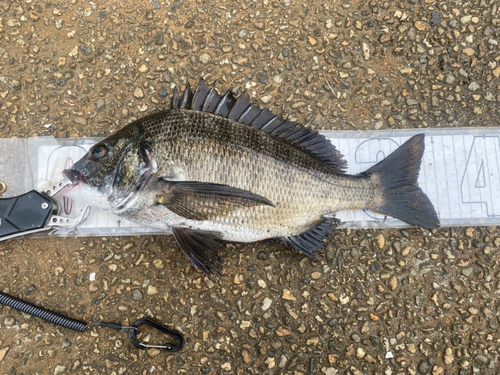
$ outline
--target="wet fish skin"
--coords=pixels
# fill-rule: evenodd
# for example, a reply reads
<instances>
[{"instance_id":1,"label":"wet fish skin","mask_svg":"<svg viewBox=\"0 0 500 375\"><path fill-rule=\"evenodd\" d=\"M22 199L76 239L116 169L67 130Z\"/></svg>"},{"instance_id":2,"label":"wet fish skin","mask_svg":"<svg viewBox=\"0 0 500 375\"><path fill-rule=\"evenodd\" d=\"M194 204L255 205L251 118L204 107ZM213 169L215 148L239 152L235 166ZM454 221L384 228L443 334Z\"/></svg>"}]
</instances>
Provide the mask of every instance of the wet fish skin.
<instances>
[{"instance_id":1,"label":"wet fish skin","mask_svg":"<svg viewBox=\"0 0 500 375\"><path fill-rule=\"evenodd\" d=\"M437 216L427 197L415 186L423 150L423 137L413 138L410 143L385 162L394 170L394 179L383 166L355 176L343 173L341 159L331 146L325 146L324 138L307 130L298 132L292 128L286 134L287 138L254 128L257 119L248 125L208 112L178 107L186 105L196 106L199 84L193 98L185 94L174 109L157 113L135 121L92 147L84 157L64 173L74 181L74 187L67 195L73 198L111 211L120 216L135 222L162 230L173 229L174 235L183 250L197 267L208 273L217 268L218 260L214 238L242 242L251 242L269 238L279 238L313 258L315 248L322 248L327 235L338 224L331 214L341 210L367 208L394 215L411 223L432 227L438 224ZM306 140L299 143L289 140L295 136ZM227 99L234 111L239 104ZM402 191L405 198L411 204L401 203ZM417 212L413 200L423 207ZM205 92L204 106L211 97ZM413 209L416 218L411 217Z\"/></svg>"}]
</instances>

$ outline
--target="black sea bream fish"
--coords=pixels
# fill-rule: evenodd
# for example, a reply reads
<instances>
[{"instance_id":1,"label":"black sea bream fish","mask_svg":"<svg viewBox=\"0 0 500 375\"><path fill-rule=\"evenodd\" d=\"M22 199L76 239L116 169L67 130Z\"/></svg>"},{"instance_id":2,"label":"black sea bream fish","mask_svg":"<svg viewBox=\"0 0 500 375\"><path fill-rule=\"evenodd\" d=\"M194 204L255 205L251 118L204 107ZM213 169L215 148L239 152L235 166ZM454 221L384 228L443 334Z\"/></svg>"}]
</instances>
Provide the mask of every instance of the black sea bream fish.
<instances>
[{"instance_id":1,"label":"black sea bream fish","mask_svg":"<svg viewBox=\"0 0 500 375\"><path fill-rule=\"evenodd\" d=\"M312 258L317 250L325 248L328 236L340 222L332 215L337 211L362 208L389 215L411 224L429 228L439 227L439 221L431 201L416 184L424 148L424 135L415 135L384 160L359 175L345 175L346 164L340 154L323 135L295 125L249 103L244 94L236 100L229 90L222 98L201 79L194 93L187 87L182 97L174 91L170 110L156 113L133 122L92 147L87 154L63 174L74 183L63 193L75 200L105 209L131 221L162 230L171 230L180 247L194 265L208 274L219 268L218 240L249 242L277 238Z\"/></svg>"}]
</instances>

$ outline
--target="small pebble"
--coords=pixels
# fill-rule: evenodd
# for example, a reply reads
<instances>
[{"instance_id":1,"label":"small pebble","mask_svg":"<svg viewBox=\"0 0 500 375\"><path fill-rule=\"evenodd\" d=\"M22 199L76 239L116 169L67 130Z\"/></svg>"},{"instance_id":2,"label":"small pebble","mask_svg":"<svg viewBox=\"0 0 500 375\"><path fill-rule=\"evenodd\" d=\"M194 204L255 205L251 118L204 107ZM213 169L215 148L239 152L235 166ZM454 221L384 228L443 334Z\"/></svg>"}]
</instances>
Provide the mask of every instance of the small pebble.
<instances>
[{"instance_id":1,"label":"small pebble","mask_svg":"<svg viewBox=\"0 0 500 375\"><path fill-rule=\"evenodd\" d=\"M157 259L153 261L154 266L158 269L163 269L164 267L163 261L161 259Z\"/></svg>"},{"instance_id":2,"label":"small pebble","mask_svg":"<svg viewBox=\"0 0 500 375\"><path fill-rule=\"evenodd\" d=\"M1 363L4 359L8 351L9 351L10 347L5 347L1 349L0 350L0 361Z\"/></svg>"},{"instance_id":3,"label":"small pebble","mask_svg":"<svg viewBox=\"0 0 500 375\"><path fill-rule=\"evenodd\" d=\"M257 78L261 83L265 84L267 83L269 79L269 75L267 73L263 72L259 72L258 74L257 72Z\"/></svg>"},{"instance_id":4,"label":"small pebble","mask_svg":"<svg viewBox=\"0 0 500 375\"><path fill-rule=\"evenodd\" d=\"M15 319L13 317L9 316L4 319L4 324L6 327L10 327L14 325L15 323Z\"/></svg>"},{"instance_id":5,"label":"small pebble","mask_svg":"<svg viewBox=\"0 0 500 375\"><path fill-rule=\"evenodd\" d=\"M454 83L456 79L454 75L450 73L446 75L445 82L448 84L452 84Z\"/></svg>"},{"instance_id":6,"label":"small pebble","mask_svg":"<svg viewBox=\"0 0 500 375\"><path fill-rule=\"evenodd\" d=\"M460 21L462 24L466 24L470 22L472 20L472 16L470 15L469 15L462 17L460 20Z\"/></svg>"},{"instance_id":7,"label":"small pebble","mask_svg":"<svg viewBox=\"0 0 500 375\"><path fill-rule=\"evenodd\" d=\"M62 350L63 349L67 348L71 346L71 342L67 339L64 339L61 345Z\"/></svg>"},{"instance_id":8,"label":"small pebble","mask_svg":"<svg viewBox=\"0 0 500 375\"><path fill-rule=\"evenodd\" d=\"M421 361L418 366L418 372L421 374L429 374L431 370L431 367L429 363L428 362L424 360L425 361Z\"/></svg>"},{"instance_id":9,"label":"small pebble","mask_svg":"<svg viewBox=\"0 0 500 375\"><path fill-rule=\"evenodd\" d=\"M271 357L268 357L265 362L267 365L269 369L271 369L275 367L275 358Z\"/></svg>"},{"instance_id":10,"label":"small pebble","mask_svg":"<svg viewBox=\"0 0 500 375\"><path fill-rule=\"evenodd\" d=\"M363 41L362 46L364 57L365 60L369 60L370 59L371 49L369 45Z\"/></svg>"},{"instance_id":11,"label":"small pebble","mask_svg":"<svg viewBox=\"0 0 500 375\"><path fill-rule=\"evenodd\" d=\"M487 358L483 355L482 354L478 354L475 358L475 359L479 365L484 366L485 366L489 363L488 358Z\"/></svg>"},{"instance_id":12,"label":"small pebble","mask_svg":"<svg viewBox=\"0 0 500 375\"><path fill-rule=\"evenodd\" d=\"M279 327L276 331L277 336L282 337L289 336L291 334L290 330L286 329L282 327Z\"/></svg>"},{"instance_id":13,"label":"small pebble","mask_svg":"<svg viewBox=\"0 0 500 375\"><path fill-rule=\"evenodd\" d=\"M147 291L147 295L154 295L158 293L157 287L152 285L149 285Z\"/></svg>"},{"instance_id":14,"label":"small pebble","mask_svg":"<svg viewBox=\"0 0 500 375\"><path fill-rule=\"evenodd\" d=\"M294 301L297 299L291 294L290 290L286 289L283 290L282 299L287 300Z\"/></svg>"},{"instance_id":15,"label":"small pebble","mask_svg":"<svg viewBox=\"0 0 500 375\"><path fill-rule=\"evenodd\" d=\"M306 344L307 345L315 346L316 345L319 343L319 338L317 337L312 337L314 338L307 339Z\"/></svg>"},{"instance_id":16,"label":"small pebble","mask_svg":"<svg viewBox=\"0 0 500 375\"><path fill-rule=\"evenodd\" d=\"M80 46L80 51L81 51L83 55L90 55L92 51L91 50L89 47L85 46Z\"/></svg>"},{"instance_id":17,"label":"small pebble","mask_svg":"<svg viewBox=\"0 0 500 375\"><path fill-rule=\"evenodd\" d=\"M201 55L200 58L199 57L201 63L206 64L210 61L211 58L209 54L205 53Z\"/></svg>"},{"instance_id":18,"label":"small pebble","mask_svg":"<svg viewBox=\"0 0 500 375\"><path fill-rule=\"evenodd\" d=\"M452 348L448 347L445 350L444 356L443 359L445 364L448 365L452 363L453 363L454 359Z\"/></svg>"},{"instance_id":19,"label":"small pebble","mask_svg":"<svg viewBox=\"0 0 500 375\"><path fill-rule=\"evenodd\" d=\"M243 361L246 364L248 364L252 361L250 353L246 350L243 350L241 353Z\"/></svg>"},{"instance_id":20,"label":"small pebble","mask_svg":"<svg viewBox=\"0 0 500 375\"><path fill-rule=\"evenodd\" d=\"M398 280L396 276L394 275L390 278L389 282L389 286L392 291L393 291L397 288L398 284Z\"/></svg>"},{"instance_id":21,"label":"small pebble","mask_svg":"<svg viewBox=\"0 0 500 375\"><path fill-rule=\"evenodd\" d=\"M317 280L321 278L322 274L319 272L313 272L312 274L311 272L311 277L313 280Z\"/></svg>"},{"instance_id":22,"label":"small pebble","mask_svg":"<svg viewBox=\"0 0 500 375\"><path fill-rule=\"evenodd\" d=\"M473 81L474 82L472 82L468 85L468 89L471 91L477 91L480 87L478 83L477 85L477 83Z\"/></svg>"},{"instance_id":23,"label":"small pebble","mask_svg":"<svg viewBox=\"0 0 500 375\"><path fill-rule=\"evenodd\" d=\"M472 267L467 267L463 269L462 272L463 275L469 277L473 272L474 268Z\"/></svg>"},{"instance_id":24,"label":"small pebble","mask_svg":"<svg viewBox=\"0 0 500 375\"><path fill-rule=\"evenodd\" d=\"M267 251L260 251L257 255L257 259L262 260L260 261L265 261L269 259L269 252Z\"/></svg>"},{"instance_id":25,"label":"small pebble","mask_svg":"<svg viewBox=\"0 0 500 375\"><path fill-rule=\"evenodd\" d=\"M425 24L420 21L416 21L415 24L414 23L416 29L420 31L425 31L426 27Z\"/></svg>"},{"instance_id":26,"label":"small pebble","mask_svg":"<svg viewBox=\"0 0 500 375\"><path fill-rule=\"evenodd\" d=\"M444 373L444 368L441 366L437 365L433 367L432 371L432 375L440 375Z\"/></svg>"},{"instance_id":27,"label":"small pebble","mask_svg":"<svg viewBox=\"0 0 500 375\"><path fill-rule=\"evenodd\" d=\"M270 308L273 301L270 298L266 297L263 302L262 307L261 305L261 309L265 311L269 309Z\"/></svg>"},{"instance_id":28,"label":"small pebble","mask_svg":"<svg viewBox=\"0 0 500 375\"><path fill-rule=\"evenodd\" d=\"M148 350L148 355L153 358L159 355L161 352L160 350L156 348L153 348Z\"/></svg>"},{"instance_id":29,"label":"small pebble","mask_svg":"<svg viewBox=\"0 0 500 375\"><path fill-rule=\"evenodd\" d=\"M142 292L137 289L133 289L135 290L132 290L131 297L133 301L139 301L143 299L143 295Z\"/></svg>"},{"instance_id":30,"label":"small pebble","mask_svg":"<svg viewBox=\"0 0 500 375\"><path fill-rule=\"evenodd\" d=\"M361 358L360 359L364 357L366 353L365 352L363 348L359 347L358 349L357 347L356 354L357 358Z\"/></svg>"},{"instance_id":31,"label":"small pebble","mask_svg":"<svg viewBox=\"0 0 500 375\"><path fill-rule=\"evenodd\" d=\"M38 293L38 289L33 285L30 285L26 291L25 294L28 295L33 295L37 293Z\"/></svg>"},{"instance_id":32,"label":"small pebble","mask_svg":"<svg viewBox=\"0 0 500 375\"><path fill-rule=\"evenodd\" d=\"M144 95L143 91L140 87L136 87L133 94L135 97L139 99L144 97Z\"/></svg>"},{"instance_id":33,"label":"small pebble","mask_svg":"<svg viewBox=\"0 0 500 375\"><path fill-rule=\"evenodd\" d=\"M475 53L475 52L472 48L468 47L469 48L465 48L461 51L466 55L469 56L469 57L474 55Z\"/></svg>"},{"instance_id":34,"label":"small pebble","mask_svg":"<svg viewBox=\"0 0 500 375\"><path fill-rule=\"evenodd\" d=\"M100 98L98 98L97 100L96 98L95 104L96 110L100 110L101 109L105 106L105 102L104 99ZM94 272L94 276L95 278L95 274Z\"/></svg>"},{"instance_id":35,"label":"small pebble","mask_svg":"<svg viewBox=\"0 0 500 375\"><path fill-rule=\"evenodd\" d=\"M267 95L265 97L264 95L261 99L261 101L265 104L269 103L271 101L272 97L273 96Z\"/></svg>"},{"instance_id":36,"label":"small pebble","mask_svg":"<svg viewBox=\"0 0 500 375\"><path fill-rule=\"evenodd\" d=\"M379 234L376 238L377 239L378 247L381 249L383 249L385 244L385 236L384 238L383 234Z\"/></svg>"},{"instance_id":37,"label":"small pebble","mask_svg":"<svg viewBox=\"0 0 500 375\"><path fill-rule=\"evenodd\" d=\"M441 14L438 12L432 12L431 15L431 23L430 21L431 26L437 26L439 22L441 19Z\"/></svg>"}]
</instances>

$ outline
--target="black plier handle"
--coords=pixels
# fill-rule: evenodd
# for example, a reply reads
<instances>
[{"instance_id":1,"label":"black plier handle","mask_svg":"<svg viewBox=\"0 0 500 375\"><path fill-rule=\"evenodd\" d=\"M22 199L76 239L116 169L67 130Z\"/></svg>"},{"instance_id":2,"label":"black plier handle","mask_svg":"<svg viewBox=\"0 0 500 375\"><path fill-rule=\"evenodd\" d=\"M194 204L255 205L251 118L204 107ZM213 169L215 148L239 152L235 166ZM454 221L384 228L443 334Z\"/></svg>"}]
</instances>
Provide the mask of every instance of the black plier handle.
<instances>
[{"instance_id":1,"label":"black plier handle","mask_svg":"<svg viewBox=\"0 0 500 375\"><path fill-rule=\"evenodd\" d=\"M0 241L9 239L27 234L48 230L54 227L74 227L82 222L89 208L84 209L81 215L76 218L58 216L60 209L60 204L51 198L58 193L72 182L66 178L53 185L48 189L41 193L35 190L31 191L19 196L0 199Z\"/></svg>"}]
</instances>

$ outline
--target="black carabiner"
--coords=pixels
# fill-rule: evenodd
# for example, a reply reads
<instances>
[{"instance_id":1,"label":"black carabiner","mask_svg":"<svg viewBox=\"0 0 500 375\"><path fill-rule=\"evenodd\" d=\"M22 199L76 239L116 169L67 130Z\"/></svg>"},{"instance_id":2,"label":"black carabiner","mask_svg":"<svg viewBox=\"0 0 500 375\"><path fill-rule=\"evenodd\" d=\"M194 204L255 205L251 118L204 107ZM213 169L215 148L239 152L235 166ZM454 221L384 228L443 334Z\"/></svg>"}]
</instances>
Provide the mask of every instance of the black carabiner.
<instances>
[{"instance_id":1,"label":"black carabiner","mask_svg":"<svg viewBox=\"0 0 500 375\"><path fill-rule=\"evenodd\" d=\"M142 318L133 323L133 327L138 329L130 329L128 332L131 343L136 347L140 349L155 348L163 349L169 351L174 352L178 351L183 348L184 342L184 336L179 332L169 328L151 319L147 318ZM174 345L170 344L160 345L152 345L140 343L137 339L137 333L141 331L137 328L143 324L147 325L160 331L172 337L177 339L178 343Z\"/></svg>"}]
</instances>

